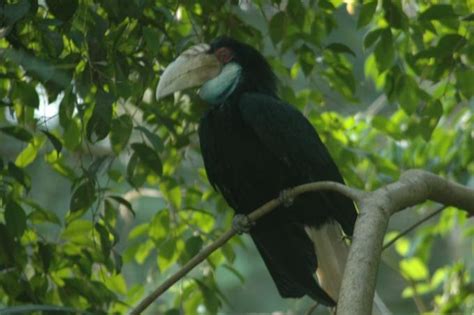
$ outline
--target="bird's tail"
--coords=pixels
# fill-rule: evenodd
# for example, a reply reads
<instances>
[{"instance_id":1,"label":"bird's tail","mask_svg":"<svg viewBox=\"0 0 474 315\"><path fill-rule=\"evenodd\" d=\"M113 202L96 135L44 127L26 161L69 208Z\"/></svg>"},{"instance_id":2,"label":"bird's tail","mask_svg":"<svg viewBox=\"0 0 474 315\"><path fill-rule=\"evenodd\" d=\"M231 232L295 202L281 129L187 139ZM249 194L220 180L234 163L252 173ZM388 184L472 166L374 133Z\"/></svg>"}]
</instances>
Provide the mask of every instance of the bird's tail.
<instances>
[{"instance_id":1,"label":"bird's tail","mask_svg":"<svg viewBox=\"0 0 474 315\"><path fill-rule=\"evenodd\" d=\"M313 241L318 261L318 267L316 273L318 279L321 287L337 302L339 295L343 274L349 251L349 245L347 244L339 224L335 222L329 222L318 228L308 227L307 232L312 241ZM372 315L386 314L390 314L388 309L376 293L374 300Z\"/></svg>"}]
</instances>

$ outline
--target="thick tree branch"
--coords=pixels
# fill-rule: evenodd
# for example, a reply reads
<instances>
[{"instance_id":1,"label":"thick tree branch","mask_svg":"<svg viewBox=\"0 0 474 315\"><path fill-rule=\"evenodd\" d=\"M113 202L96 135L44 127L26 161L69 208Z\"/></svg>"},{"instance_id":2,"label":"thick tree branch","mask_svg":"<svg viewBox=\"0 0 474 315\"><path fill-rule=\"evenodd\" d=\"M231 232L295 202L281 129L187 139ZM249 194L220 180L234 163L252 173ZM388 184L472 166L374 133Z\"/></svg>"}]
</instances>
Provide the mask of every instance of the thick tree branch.
<instances>
[{"instance_id":1,"label":"thick tree branch","mask_svg":"<svg viewBox=\"0 0 474 315\"><path fill-rule=\"evenodd\" d=\"M336 191L359 203L360 213L357 220L338 302L337 314L348 314L352 315L363 314L370 314L374 295L377 269L381 255L383 238L391 215L396 212L429 199L437 202L467 210L470 215L474 216L474 190L446 180L428 172L420 170L411 170L404 173L398 181L368 193L334 182L318 182L301 185L286 191L286 198L295 198L299 195L310 191L329 190ZM237 233L234 229L231 229L195 256L178 271L144 299L129 314L139 314L143 311L158 297ZM282 202L281 198L275 198L249 214L249 220L255 221L277 208Z\"/></svg>"},{"instance_id":2,"label":"thick tree branch","mask_svg":"<svg viewBox=\"0 0 474 315\"><path fill-rule=\"evenodd\" d=\"M470 216L474 216L474 189L469 188L449 181L433 174L422 170L409 170L402 174L398 181L378 189L366 195L359 203L360 214L357 220L348 259L345 270L338 303L337 315L363 315L371 313L376 281L377 270L381 255L383 238L391 215L406 208L429 200L466 210Z\"/></svg>"}]
</instances>

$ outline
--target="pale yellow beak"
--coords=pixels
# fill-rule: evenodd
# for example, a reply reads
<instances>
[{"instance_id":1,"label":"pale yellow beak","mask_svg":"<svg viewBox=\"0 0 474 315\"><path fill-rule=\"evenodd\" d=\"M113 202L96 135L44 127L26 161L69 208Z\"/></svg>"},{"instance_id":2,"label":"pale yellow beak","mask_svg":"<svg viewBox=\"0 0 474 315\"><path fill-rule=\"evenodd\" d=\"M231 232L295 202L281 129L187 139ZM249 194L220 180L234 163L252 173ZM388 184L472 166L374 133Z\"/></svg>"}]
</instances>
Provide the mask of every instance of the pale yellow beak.
<instances>
[{"instance_id":1,"label":"pale yellow beak","mask_svg":"<svg viewBox=\"0 0 474 315\"><path fill-rule=\"evenodd\" d=\"M213 78L219 74L221 70L221 64L214 55L208 53L210 46L206 44L199 44L185 51L174 61L166 68L161 77L156 90L156 97L158 100L172 93L189 88L200 86L207 81Z\"/></svg>"}]
</instances>

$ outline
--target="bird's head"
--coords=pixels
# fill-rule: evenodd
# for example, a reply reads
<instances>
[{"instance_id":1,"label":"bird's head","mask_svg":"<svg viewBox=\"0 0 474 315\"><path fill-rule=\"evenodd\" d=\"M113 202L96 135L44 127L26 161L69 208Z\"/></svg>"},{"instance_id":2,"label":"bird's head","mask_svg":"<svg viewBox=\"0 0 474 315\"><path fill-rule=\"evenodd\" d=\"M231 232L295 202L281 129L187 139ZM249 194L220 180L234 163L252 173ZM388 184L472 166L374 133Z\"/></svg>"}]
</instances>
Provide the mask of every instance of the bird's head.
<instances>
[{"instance_id":1,"label":"bird's head","mask_svg":"<svg viewBox=\"0 0 474 315\"><path fill-rule=\"evenodd\" d=\"M200 44L192 47L184 52L172 63L167 67L162 75L156 91L157 100L174 92L194 87L200 87L199 94L201 98L212 104L218 104L233 96L246 92L257 92L272 95L276 95L276 79L269 65L261 54L252 47L228 37L219 37L210 44Z\"/></svg>"}]
</instances>

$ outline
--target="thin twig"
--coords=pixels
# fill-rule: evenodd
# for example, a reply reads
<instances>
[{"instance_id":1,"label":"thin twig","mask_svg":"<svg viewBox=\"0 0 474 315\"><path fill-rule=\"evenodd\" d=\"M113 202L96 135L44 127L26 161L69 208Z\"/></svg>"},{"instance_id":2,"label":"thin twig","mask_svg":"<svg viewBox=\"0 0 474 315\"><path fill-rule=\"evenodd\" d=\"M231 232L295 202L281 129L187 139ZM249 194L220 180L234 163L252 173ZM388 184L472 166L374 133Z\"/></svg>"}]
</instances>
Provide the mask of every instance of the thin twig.
<instances>
[{"instance_id":1,"label":"thin twig","mask_svg":"<svg viewBox=\"0 0 474 315\"><path fill-rule=\"evenodd\" d=\"M436 210L419 221L410 226L401 232L394 238L388 242L383 246L382 250L384 250L392 245L402 237L410 232L423 223L427 221L441 212L447 207L446 205L442 205Z\"/></svg>"},{"instance_id":2,"label":"thin twig","mask_svg":"<svg viewBox=\"0 0 474 315\"><path fill-rule=\"evenodd\" d=\"M311 315L316 309L319 305L319 303L317 302L311 306L306 312L305 315Z\"/></svg>"},{"instance_id":3,"label":"thin twig","mask_svg":"<svg viewBox=\"0 0 474 315\"><path fill-rule=\"evenodd\" d=\"M130 315L136 315L142 312L155 300L165 292L173 285L216 250L222 246L237 233L234 229L230 229L215 241L206 247L196 255L179 270L171 276L161 285L146 297L131 311ZM325 181L300 185L286 191L288 198L296 198L297 196L307 192L322 190L332 190L340 193L355 201L360 201L366 193L359 190L348 187L341 183ZM275 198L255 210L248 215L249 219L253 222L280 206L282 202L281 198Z\"/></svg>"}]
</instances>

